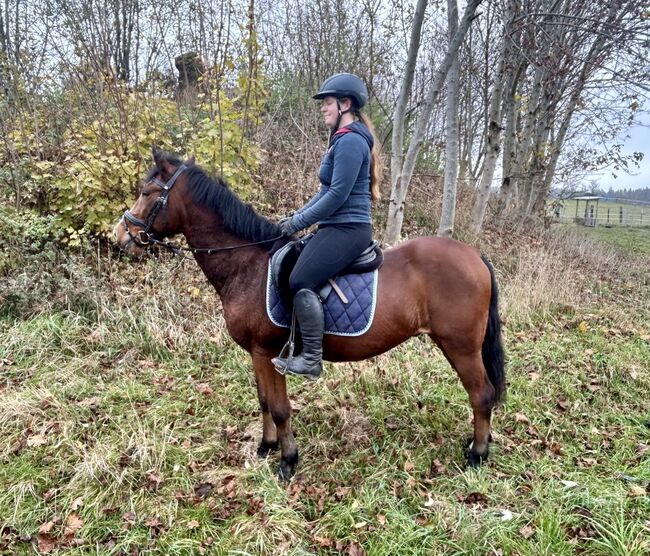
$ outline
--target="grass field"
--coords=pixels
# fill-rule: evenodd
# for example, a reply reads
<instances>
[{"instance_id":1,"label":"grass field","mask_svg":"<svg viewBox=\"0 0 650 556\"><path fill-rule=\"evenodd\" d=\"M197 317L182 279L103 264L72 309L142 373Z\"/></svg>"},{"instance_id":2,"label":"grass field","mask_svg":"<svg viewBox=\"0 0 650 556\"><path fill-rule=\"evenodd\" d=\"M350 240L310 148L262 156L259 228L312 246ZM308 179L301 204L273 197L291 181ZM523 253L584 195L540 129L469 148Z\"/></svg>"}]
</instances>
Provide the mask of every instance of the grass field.
<instances>
[{"instance_id":1,"label":"grass field","mask_svg":"<svg viewBox=\"0 0 650 556\"><path fill-rule=\"evenodd\" d=\"M363 363L327 365L325 378L314 384L291 380L293 422L302 457L297 476L288 485L276 479L277 458L260 461L254 457L261 430L253 376L246 354L229 340L216 299L192 263L152 259L140 264L90 252L73 255L54 252L44 271L42 256L17 255L0 288L0 554L154 554L547 555L645 555L650 549L650 299L647 254L622 250L569 229L550 235L485 246L495 264L501 285L508 366L509 399L495 414L491 460L478 471L464 469L464 445L471 432L471 414L464 390L439 351L420 338L382 356Z\"/></svg>"},{"instance_id":2,"label":"grass field","mask_svg":"<svg viewBox=\"0 0 650 556\"><path fill-rule=\"evenodd\" d=\"M625 227L616 227L608 228L599 226L594 228L588 227L580 227L578 231L588 237L597 239L625 252L640 255L650 256L650 227L645 228Z\"/></svg>"}]
</instances>

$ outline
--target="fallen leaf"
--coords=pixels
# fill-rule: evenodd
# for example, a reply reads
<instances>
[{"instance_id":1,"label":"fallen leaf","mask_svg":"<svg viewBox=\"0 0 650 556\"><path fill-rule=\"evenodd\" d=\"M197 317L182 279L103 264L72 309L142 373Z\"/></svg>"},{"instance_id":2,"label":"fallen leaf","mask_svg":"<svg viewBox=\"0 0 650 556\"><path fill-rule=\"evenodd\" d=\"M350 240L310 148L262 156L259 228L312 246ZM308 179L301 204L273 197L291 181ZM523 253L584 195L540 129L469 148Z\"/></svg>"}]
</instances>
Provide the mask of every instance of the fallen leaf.
<instances>
[{"instance_id":1,"label":"fallen leaf","mask_svg":"<svg viewBox=\"0 0 650 556\"><path fill-rule=\"evenodd\" d=\"M587 332L588 328L588 326L586 322L585 321L581 321L578 325L578 330L583 333Z\"/></svg>"},{"instance_id":2,"label":"fallen leaf","mask_svg":"<svg viewBox=\"0 0 650 556\"><path fill-rule=\"evenodd\" d=\"M83 497L78 497L71 502L70 508L73 512L78 510L79 508L83 506Z\"/></svg>"},{"instance_id":3,"label":"fallen leaf","mask_svg":"<svg viewBox=\"0 0 650 556\"><path fill-rule=\"evenodd\" d=\"M517 413L516 412L515 417L516 422L521 423L529 424L530 422L528 418L525 414L521 413Z\"/></svg>"},{"instance_id":4,"label":"fallen leaf","mask_svg":"<svg viewBox=\"0 0 650 556\"><path fill-rule=\"evenodd\" d=\"M354 541L352 542L351 542L347 550L347 554L350 556L365 556L366 552L364 548L356 542Z\"/></svg>"},{"instance_id":5,"label":"fallen leaf","mask_svg":"<svg viewBox=\"0 0 650 556\"><path fill-rule=\"evenodd\" d=\"M646 494L646 489L643 487L639 485L632 485L629 490L628 492L628 496L632 497L645 496Z\"/></svg>"},{"instance_id":6,"label":"fallen leaf","mask_svg":"<svg viewBox=\"0 0 650 556\"><path fill-rule=\"evenodd\" d=\"M540 438L540 435L536 428L534 426L530 425L527 430L527 433L531 436L538 439Z\"/></svg>"},{"instance_id":7,"label":"fallen leaf","mask_svg":"<svg viewBox=\"0 0 650 556\"><path fill-rule=\"evenodd\" d=\"M569 489L574 488L578 486L578 483L568 480L561 480L560 482L564 485L566 489Z\"/></svg>"},{"instance_id":8,"label":"fallen leaf","mask_svg":"<svg viewBox=\"0 0 650 556\"><path fill-rule=\"evenodd\" d=\"M66 521L66 526L64 532L64 536L69 537L75 536L78 531L82 528L84 523L82 519L76 514L72 513L68 517Z\"/></svg>"},{"instance_id":9,"label":"fallen leaf","mask_svg":"<svg viewBox=\"0 0 650 556\"><path fill-rule=\"evenodd\" d=\"M580 506L576 506L572 511L573 514L579 515L583 517L591 518L592 514L590 510L586 508Z\"/></svg>"},{"instance_id":10,"label":"fallen leaf","mask_svg":"<svg viewBox=\"0 0 650 556\"><path fill-rule=\"evenodd\" d=\"M556 403L557 407L562 411L566 411L569 407L569 403L565 400L561 398L556 401Z\"/></svg>"},{"instance_id":11,"label":"fallen leaf","mask_svg":"<svg viewBox=\"0 0 650 556\"><path fill-rule=\"evenodd\" d=\"M46 437L40 434L35 435L31 436L27 439L27 446L30 447L35 447L44 445L48 442Z\"/></svg>"},{"instance_id":12,"label":"fallen leaf","mask_svg":"<svg viewBox=\"0 0 650 556\"><path fill-rule=\"evenodd\" d=\"M92 397L86 398L78 402L77 401L77 405L84 407L95 408L100 405L101 401L101 397L94 396Z\"/></svg>"},{"instance_id":13,"label":"fallen leaf","mask_svg":"<svg viewBox=\"0 0 650 556\"><path fill-rule=\"evenodd\" d=\"M200 525L200 523L196 520L190 520L187 525L188 529L195 529L199 527Z\"/></svg>"},{"instance_id":14,"label":"fallen leaf","mask_svg":"<svg viewBox=\"0 0 650 556\"><path fill-rule=\"evenodd\" d=\"M413 471L415 467L413 463L409 460L407 460L404 465L404 468L405 472L409 472Z\"/></svg>"},{"instance_id":15,"label":"fallen leaf","mask_svg":"<svg viewBox=\"0 0 650 556\"><path fill-rule=\"evenodd\" d=\"M56 541L47 535L43 535L39 534L37 540L38 548L38 552L42 554L46 554L53 551L56 545Z\"/></svg>"},{"instance_id":16,"label":"fallen leaf","mask_svg":"<svg viewBox=\"0 0 650 556\"><path fill-rule=\"evenodd\" d=\"M535 533L535 532L534 528L530 525L526 525L519 529L519 533L523 538L528 539L532 537Z\"/></svg>"},{"instance_id":17,"label":"fallen leaf","mask_svg":"<svg viewBox=\"0 0 650 556\"><path fill-rule=\"evenodd\" d=\"M327 548L331 547L335 544L334 543L330 538L325 537L321 537L315 534L312 538L320 547Z\"/></svg>"},{"instance_id":18,"label":"fallen leaf","mask_svg":"<svg viewBox=\"0 0 650 556\"><path fill-rule=\"evenodd\" d=\"M338 501L342 500L344 498L348 495L351 490L351 487L344 487L340 486L338 487L337 487L334 493L334 498Z\"/></svg>"},{"instance_id":19,"label":"fallen leaf","mask_svg":"<svg viewBox=\"0 0 650 556\"><path fill-rule=\"evenodd\" d=\"M56 493L56 490L54 489L50 489L43 494L43 499L46 501L48 501L52 499Z\"/></svg>"},{"instance_id":20,"label":"fallen leaf","mask_svg":"<svg viewBox=\"0 0 650 556\"><path fill-rule=\"evenodd\" d=\"M53 528L54 526L54 522L52 521L47 521L49 522L43 524L39 527L38 532L41 534L46 534L50 532Z\"/></svg>"},{"instance_id":21,"label":"fallen leaf","mask_svg":"<svg viewBox=\"0 0 650 556\"><path fill-rule=\"evenodd\" d=\"M195 495L200 498L204 498L208 496L208 495L213 489L213 485L208 482L204 482L206 483L201 483L195 486L194 489Z\"/></svg>"},{"instance_id":22,"label":"fallen leaf","mask_svg":"<svg viewBox=\"0 0 650 556\"><path fill-rule=\"evenodd\" d=\"M163 480L162 476L158 473L154 471L150 471L147 476L148 481L151 483L153 487L157 489L163 481Z\"/></svg>"},{"instance_id":23,"label":"fallen leaf","mask_svg":"<svg viewBox=\"0 0 650 556\"><path fill-rule=\"evenodd\" d=\"M379 524L383 526L385 525L387 521L386 516L382 514L378 514L377 516L377 520Z\"/></svg>"},{"instance_id":24,"label":"fallen leaf","mask_svg":"<svg viewBox=\"0 0 650 556\"><path fill-rule=\"evenodd\" d=\"M437 477L446 473L446 467L436 458L431 465L429 473L429 478Z\"/></svg>"},{"instance_id":25,"label":"fallen leaf","mask_svg":"<svg viewBox=\"0 0 650 556\"><path fill-rule=\"evenodd\" d=\"M208 384L206 383L196 383L196 388L198 392L205 396L211 396L214 392L213 388Z\"/></svg>"},{"instance_id":26,"label":"fallen leaf","mask_svg":"<svg viewBox=\"0 0 650 556\"><path fill-rule=\"evenodd\" d=\"M472 492L467 495L464 499L464 503L469 504L487 504L487 498L482 493L478 492Z\"/></svg>"},{"instance_id":27,"label":"fallen leaf","mask_svg":"<svg viewBox=\"0 0 650 556\"><path fill-rule=\"evenodd\" d=\"M356 523L352 526L356 529L360 529L363 528L367 526L367 522L363 521L361 521Z\"/></svg>"}]
</instances>

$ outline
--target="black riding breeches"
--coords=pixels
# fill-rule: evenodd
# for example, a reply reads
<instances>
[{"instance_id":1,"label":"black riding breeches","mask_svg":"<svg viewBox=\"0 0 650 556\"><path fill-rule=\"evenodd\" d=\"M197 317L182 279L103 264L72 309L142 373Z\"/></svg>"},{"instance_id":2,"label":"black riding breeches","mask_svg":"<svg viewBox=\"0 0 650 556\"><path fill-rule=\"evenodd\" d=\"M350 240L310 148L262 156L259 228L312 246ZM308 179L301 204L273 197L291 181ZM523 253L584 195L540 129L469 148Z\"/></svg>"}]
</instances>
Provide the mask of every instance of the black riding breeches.
<instances>
[{"instance_id":1,"label":"black riding breeches","mask_svg":"<svg viewBox=\"0 0 650 556\"><path fill-rule=\"evenodd\" d=\"M301 253L289 279L289 285L293 295L303 288L315 290L350 264L372 243L372 229L371 224L359 223L329 225L320 227L313 238L309 241Z\"/></svg>"}]
</instances>

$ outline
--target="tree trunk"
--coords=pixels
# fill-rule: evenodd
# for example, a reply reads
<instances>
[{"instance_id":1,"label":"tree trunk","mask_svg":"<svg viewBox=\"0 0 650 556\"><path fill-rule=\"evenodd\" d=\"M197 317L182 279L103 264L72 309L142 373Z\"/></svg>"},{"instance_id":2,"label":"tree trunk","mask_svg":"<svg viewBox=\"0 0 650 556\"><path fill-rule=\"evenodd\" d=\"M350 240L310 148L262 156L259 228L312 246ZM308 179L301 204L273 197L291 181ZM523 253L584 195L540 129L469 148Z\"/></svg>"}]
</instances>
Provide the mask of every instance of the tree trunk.
<instances>
[{"instance_id":1,"label":"tree trunk","mask_svg":"<svg viewBox=\"0 0 650 556\"><path fill-rule=\"evenodd\" d=\"M488 111L488 124L486 132L485 148L486 152L481 179L472 212L471 225L473 231L478 234L482 229L491 188L497 163L501 150L501 138L503 113L502 108L504 102L503 93L507 84L512 85L515 78L515 69L512 64L515 54L513 46L513 22L516 12L516 3L508 2L504 16L504 26L499 58L495 75L495 80ZM510 139L514 140L515 134L511 132ZM513 101L511 109L515 106ZM508 146L512 149L512 143Z\"/></svg>"},{"instance_id":2,"label":"tree trunk","mask_svg":"<svg viewBox=\"0 0 650 556\"><path fill-rule=\"evenodd\" d=\"M502 95L504 84L503 74L505 50L503 48L496 71L495 84L493 89L488 112L488 125L485 150L486 149L485 159L477 194L472 210L471 225L474 232L479 233L482 228L493 178L501 148L502 117L501 113ZM504 42L509 39L504 38Z\"/></svg>"},{"instance_id":3,"label":"tree trunk","mask_svg":"<svg viewBox=\"0 0 650 556\"><path fill-rule=\"evenodd\" d=\"M406 116L406 110L411 91L421 37L421 32L427 0L418 0L413 21L407 58L407 62L403 79L394 113L391 148L391 194L389 204L389 218L386 233L386 241L394 244L394 239L388 239L399 235L399 228L396 232L390 227L391 221L395 222L396 214L403 214L403 203L400 180L404 156L404 132Z\"/></svg>"},{"instance_id":4,"label":"tree trunk","mask_svg":"<svg viewBox=\"0 0 650 556\"><path fill-rule=\"evenodd\" d=\"M445 166L443 189L443 196L441 212L437 235L443 237L451 237L453 233L456 203L457 183L459 164L458 92L459 88L459 60L458 51L456 51L448 74L447 85L446 125ZM448 28L448 33L450 44L457 30L458 22L458 10L456 0L447 0Z\"/></svg>"},{"instance_id":5,"label":"tree trunk","mask_svg":"<svg viewBox=\"0 0 650 556\"><path fill-rule=\"evenodd\" d=\"M416 127L403 163L401 170L391 193L391 199L385 235L385 242L390 245L398 241L403 221L405 199L413 172L418 152L428 126L433 109L452 63L454 57L463 41L476 10L482 0L469 0L459 27L440 66L434 74L434 78L416 123Z\"/></svg>"}]
</instances>

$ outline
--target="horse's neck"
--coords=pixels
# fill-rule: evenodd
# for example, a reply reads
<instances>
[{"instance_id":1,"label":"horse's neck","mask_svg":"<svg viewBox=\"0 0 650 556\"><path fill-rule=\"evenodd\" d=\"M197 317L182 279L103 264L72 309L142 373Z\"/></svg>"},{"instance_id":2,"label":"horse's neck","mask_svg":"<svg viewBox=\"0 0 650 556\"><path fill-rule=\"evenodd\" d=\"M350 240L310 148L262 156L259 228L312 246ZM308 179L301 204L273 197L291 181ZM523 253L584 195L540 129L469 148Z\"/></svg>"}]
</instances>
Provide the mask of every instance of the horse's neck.
<instances>
[{"instance_id":1,"label":"horse's neck","mask_svg":"<svg viewBox=\"0 0 650 556\"><path fill-rule=\"evenodd\" d=\"M239 249L219 251L212 254L202 253L196 253L195 258L200 267L221 298L224 305L234 296L242 292L250 291L257 281L262 279L264 264L266 260L265 251L257 247L246 247ZM197 248L221 248L241 245L248 242L215 226L193 226L184 233L190 246Z\"/></svg>"}]
</instances>

